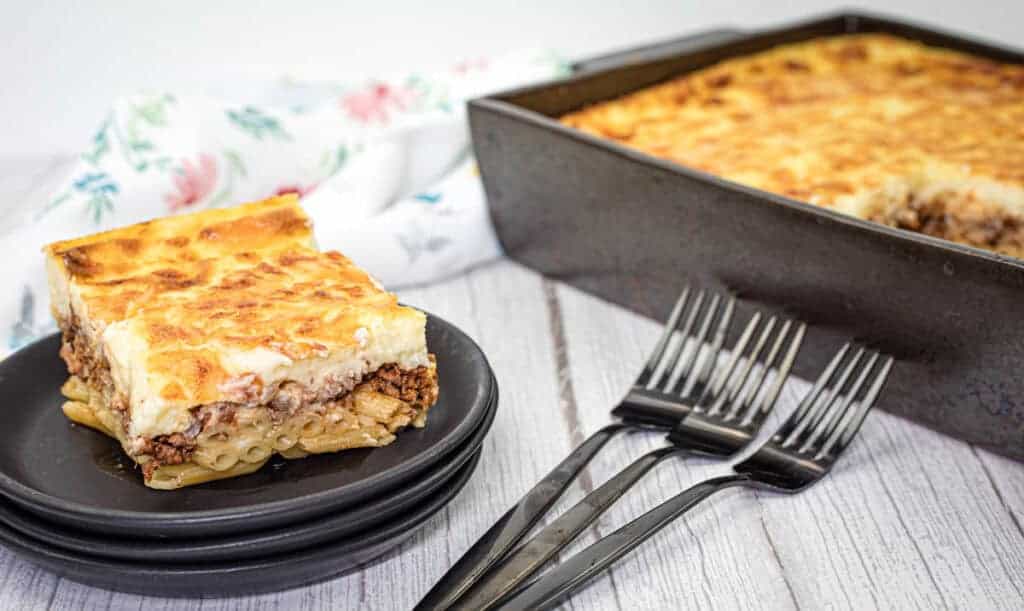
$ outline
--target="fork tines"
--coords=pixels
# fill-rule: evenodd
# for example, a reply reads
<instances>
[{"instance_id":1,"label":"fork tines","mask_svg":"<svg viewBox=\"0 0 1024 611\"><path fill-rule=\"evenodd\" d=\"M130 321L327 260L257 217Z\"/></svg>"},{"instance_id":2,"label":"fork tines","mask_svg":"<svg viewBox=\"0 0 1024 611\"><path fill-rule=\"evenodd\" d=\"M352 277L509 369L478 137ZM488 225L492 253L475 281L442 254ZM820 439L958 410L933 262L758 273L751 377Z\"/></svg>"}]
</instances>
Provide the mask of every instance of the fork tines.
<instances>
[{"instance_id":1,"label":"fork tines","mask_svg":"<svg viewBox=\"0 0 1024 611\"><path fill-rule=\"evenodd\" d=\"M639 376L612 413L626 422L669 429L689 413L704 392L726 337L735 307L736 298L703 291L695 293L687 286L676 301L662 334Z\"/></svg>"},{"instance_id":2,"label":"fork tines","mask_svg":"<svg viewBox=\"0 0 1024 611\"><path fill-rule=\"evenodd\" d=\"M728 363L719 373L695 409L708 416L717 416L724 422L738 421L742 426L757 422L770 411L778 396L799 351L806 329L806 324L784 319L780 326L778 317L765 318L759 313L755 313L746 326L731 354ZM771 371L777 373L773 383L765 387L766 379Z\"/></svg>"},{"instance_id":3,"label":"fork tines","mask_svg":"<svg viewBox=\"0 0 1024 611\"><path fill-rule=\"evenodd\" d=\"M848 342L840 349L786 422L770 440L779 447L803 454L811 454L816 461L833 458L843 451L859 429L885 383L893 363L893 357Z\"/></svg>"},{"instance_id":4,"label":"fork tines","mask_svg":"<svg viewBox=\"0 0 1024 611\"><path fill-rule=\"evenodd\" d=\"M724 299L721 295L701 290L691 299L692 289L686 286L677 300L661 335L645 366L634 383L634 387L676 394L688 395L701 380L706 380L714 361L722 347L735 307L735 299L732 295ZM699 358L713 328L714 332L705 360L702 364Z\"/></svg>"}]
</instances>

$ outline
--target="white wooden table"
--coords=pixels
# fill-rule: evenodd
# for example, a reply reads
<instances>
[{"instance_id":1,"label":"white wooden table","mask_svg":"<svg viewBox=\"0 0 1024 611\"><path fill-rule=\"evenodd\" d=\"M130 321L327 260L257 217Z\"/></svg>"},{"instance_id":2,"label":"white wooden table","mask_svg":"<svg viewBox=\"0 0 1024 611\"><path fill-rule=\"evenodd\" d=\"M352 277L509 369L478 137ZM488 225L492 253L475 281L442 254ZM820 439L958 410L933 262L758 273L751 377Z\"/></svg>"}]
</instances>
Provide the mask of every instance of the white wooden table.
<instances>
[{"instance_id":1,"label":"white wooden table","mask_svg":"<svg viewBox=\"0 0 1024 611\"><path fill-rule=\"evenodd\" d=\"M578 609L787 609L952 608L976 610L1024 609L1024 469L1021 465L877 411L838 467L822 483L798 495L786 498L739 489L722 493L661 533L563 606ZM501 261L432 287L401 291L402 299L449 319L477 340L492 362L501 390L501 404L479 468L465 490L414 538L362 572L296 590L247 598L195 600L156 599L101 590L60 579L0 548L0 609L84 608L141 609L409 609L453 561L526 490L589 433L608 422L608 409L622 396L658 335L658 324L542 277L512 262ZM726 471L724 463L680 458L657 467L635 492L623 498L568 554L701 478ZM40 197L63 164L53 159L0 164L0 203L11 205ZM564 508L631 459L662 442L657 436L634 435L615 440L559 505ZM789 383L769 429L792 407L807 383Z\"/></svg>"}]
</instances>

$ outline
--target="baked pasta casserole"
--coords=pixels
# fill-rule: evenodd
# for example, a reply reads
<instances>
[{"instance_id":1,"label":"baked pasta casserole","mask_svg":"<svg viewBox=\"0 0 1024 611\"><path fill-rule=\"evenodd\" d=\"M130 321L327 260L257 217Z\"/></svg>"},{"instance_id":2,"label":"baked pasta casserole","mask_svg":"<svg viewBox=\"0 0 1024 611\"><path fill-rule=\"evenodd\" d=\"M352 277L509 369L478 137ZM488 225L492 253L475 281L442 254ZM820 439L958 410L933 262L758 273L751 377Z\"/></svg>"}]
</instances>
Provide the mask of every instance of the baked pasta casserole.
<instances>
[{"instance_id":1,"label":"baked pasta casserole","mask_svg":"<svg viewBox=\"0 0 1024 611\"><path fill-rule=\"evenodd\" d=\"M1001 63L884 34L857 34L814 39L731 59L616 99L581 109L560 118L564 124L730 180L865 219L1019 257L1024 257L1024 66Z\"/></svg>"},{"instance_id":2,"label":"baked pasta casserole","mask_svg":"<svg viewBox=\"0 0 1024 611\"><path fill-rule=\"evenodd\" d=\"M63 410L70 419L115 437L141 469L147 487L169 489L254 472L276 453L289 458L353 448L383 446L394 440L396 431L408 425L421 426L438 395L436 368L425 342L425 314L401 305L367 274L338 252L319 252L314 246L310 223L294 197L282 197L246 205L166 218L45 246L53 312L63 334L61 353L70 373Z\"/></svg>"}]
</instances>

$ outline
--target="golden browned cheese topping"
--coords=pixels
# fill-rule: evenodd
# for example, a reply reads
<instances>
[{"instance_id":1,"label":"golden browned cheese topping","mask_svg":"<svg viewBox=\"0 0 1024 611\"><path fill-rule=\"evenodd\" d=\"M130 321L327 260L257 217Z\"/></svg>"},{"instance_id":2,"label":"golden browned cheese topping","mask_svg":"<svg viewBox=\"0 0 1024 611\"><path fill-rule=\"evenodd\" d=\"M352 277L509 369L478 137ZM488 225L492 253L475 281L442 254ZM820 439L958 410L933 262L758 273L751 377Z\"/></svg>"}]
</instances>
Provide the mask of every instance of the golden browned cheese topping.
<instances>
[{"instance_id":1,"label":"golden browned cheese topping","mask_svg":"<svg viewBox=\"0 0 1024 611\"><path fill-rule=\"evenodd\" d=\"M370 333L379 349L384 349L397 321L410 321L422 341L422 313L399 305L395 296L379 287L366 273L341 254L297 247L280 250L264 250L187 264L179 270L188 287L162 291L130 318L130 332L144 338L147 346L145 370L163 380L158 392L164 400L200 404L222 399L226 385L246 371L259 372L263 383L271 380L266 372L283 359L294 362L310 359L340 358L341 353L359 353L362 333ZM404 333L410 329L407 323L396 327Z\"/></svg>"},{"instance_id":2,"label":"golden browned cheese topping","mask_svg":"<svg viewBox=\"0 0 1024 611\"><path fill-rule=\"evenodd\" d=\"M135 308L153 304L154 299L172 293L181 298L189 288L208 284L213 259L241 251L256 252L269 248L296 247L313 248L311 225L294 196L283 196L237 207L206 211L151 221L48 245L45 249L47 254L58 259L71 279L88 299L91 319L109 322L123 319L131 315Z\"/></svg>"},{"instance_id":3,"label":"golden browned cheese topping","mask_svg":"<svg viewBox=\"0 0 1024 611\"><path fill-rule=\"evenodd\" d=\"M294 360L328 356L328 352L342 346L358 345L357 329L402 313L395 296L375 286L368 275L339 253L297 249L238 254L234 259L206 260L187 265L181 273L191 281L186 289L164 291L132 316L132 328L144 336L148 347L148 371L159 372L169 380L184 381L194 386L188 389L171 382L160 391L164 399L217 397L218 387L231 377L220 365L225 354L243 353L262 348Z\"/></svg>"},{"instance_id":4,"label":"golden browned cheese topping","mask_svg":"<svg viewBox=\"0 0 1024 611\"><path fill-rule=\"evenodd\" d=\"M883 34L863 34L816 39L730 60L562 117L566 124L646 152L744 184L877 221L1024 257L1024 66L1000 63Z\"/></svg>"},{"instance_id":5,"label":"golden browned cheese topping","mask_svg":"<svg viewBox=\"0 0 1024 611\"><path fill-rule=\"evenodd\" d=\"M338 252L321 252L314 250L309 221L294 198L279 198L254 204L164 219L48 246L46 251L70 278L72 298L82 315L102 328L104 345L123 383L132 385L135 403L150 395L173 404L198 405L260 391L259 384L270 384L274 375L293 375L279 369L306 359L334 359L339 366L359 373L374 359L423 360L423 313L398 305L396 297L379 286L369 275ZM326 382L315 378L323 369L302 373L307 384ZM133 418L140 419L140 412L133 407Z\"/></svg>"}]
</instances>

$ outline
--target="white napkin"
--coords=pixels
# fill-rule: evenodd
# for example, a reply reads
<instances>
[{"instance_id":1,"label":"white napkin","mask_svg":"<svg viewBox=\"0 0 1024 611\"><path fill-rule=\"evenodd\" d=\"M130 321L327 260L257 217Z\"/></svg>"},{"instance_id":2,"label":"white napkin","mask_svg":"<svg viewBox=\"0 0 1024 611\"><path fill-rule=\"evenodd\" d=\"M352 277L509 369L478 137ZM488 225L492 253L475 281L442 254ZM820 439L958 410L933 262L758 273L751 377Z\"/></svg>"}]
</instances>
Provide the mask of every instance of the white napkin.
<instances>
[{"instance_id":1,"label":"white napkin","mask_svg":"<svg viewBox=\"0 0 1024 611\"><path fill-rule=\"evenodd\" d=\"M55 329L48 311L48 292L40 248L47 243L172 214L251 201L288 191L298 192L314 223L318 246L342 251L389 287L430 282L459 272L499 254L476 167L471 157L464 105L467 99L521 84L557 77L567 72L567 64L549 52L528 51L489 61L469 61L437 74L414 74L353 84L293 84L277 96L284 102L264 107L190 95L137 95L118 100L62 187L44 206L30 212L20 228L0 243L8 293L0 302L1 355Z\"/></svg>"}]
</instances>

